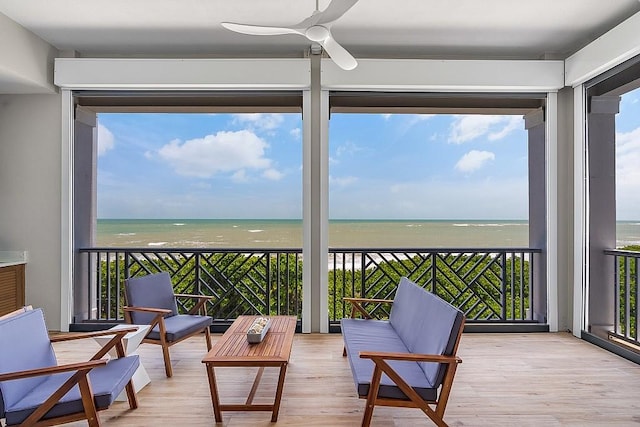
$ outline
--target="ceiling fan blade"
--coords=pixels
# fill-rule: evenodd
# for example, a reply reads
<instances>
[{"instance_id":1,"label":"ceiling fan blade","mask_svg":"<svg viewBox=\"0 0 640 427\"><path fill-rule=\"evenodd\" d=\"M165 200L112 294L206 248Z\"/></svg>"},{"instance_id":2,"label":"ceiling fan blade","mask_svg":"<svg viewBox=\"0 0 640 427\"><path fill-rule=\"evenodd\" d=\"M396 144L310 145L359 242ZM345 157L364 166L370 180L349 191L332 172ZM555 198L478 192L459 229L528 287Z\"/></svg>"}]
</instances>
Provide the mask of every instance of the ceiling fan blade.
<instances>
[{"instance_id":1,"label":"ceiling fan blade","mask_svg":"<svg viewBox=\"0 0 640 427\"><path fill-rule=\"evenodd\" d=\"M321 25L333 22L339 18L358 2L358 0L332 0L332 2L328 5L326 9L314 15L316 19L315 25Z\"/></svg>"},{"instance_id":2,"label":"ceiling fan blade","mask_svg":"<svg viewBox=\"0 0 640 427\"><path fill-rule=\"evenodd\" d=\"M322 46L334 62L341 68L345 70L351 70L355 68L358 64L355 58L345 49L341 45L335 41L330 34L324 41L320 42Z\"/></svg>"},{"instance_id":3,"label":"ceiling fan blade","mask_svg":"<svg viewBox=\"0 0 640 427\"><path fill-rule=\"evenodd\" d=\"M227 22L222 22L221 25L225 28L232 31L244 34L253 35L273 35L294 34L298 34L302 35L303 33L297 29L282 27L262 26L254 25L242 24Z\"/></svg>"}]
</instances>

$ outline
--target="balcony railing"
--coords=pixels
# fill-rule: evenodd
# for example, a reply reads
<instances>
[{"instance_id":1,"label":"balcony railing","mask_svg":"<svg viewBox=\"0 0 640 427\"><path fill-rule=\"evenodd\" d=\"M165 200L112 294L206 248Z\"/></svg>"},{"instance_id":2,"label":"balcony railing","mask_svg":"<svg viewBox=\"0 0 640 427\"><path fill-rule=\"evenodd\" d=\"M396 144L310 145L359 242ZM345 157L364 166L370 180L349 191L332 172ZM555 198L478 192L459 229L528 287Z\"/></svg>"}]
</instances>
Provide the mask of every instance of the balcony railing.
<instances>
[{"instance_id":1,"label":"balcony railing","mask_svg":"<svg viewBox=\"0 0 640 427\"><path fill-rule=\"evenodd\" d=\"M610 333L610 336L631 344L637 348L640 348L639 330L640 322L640 309L638 305L640 294L640 290L638 286L638 269L640 256L640 252L621 250L606 250L605 254L613 257L616 268L614 268L614 310L615 316L613 329Z\"/></svg>"},{"instance_id":2,"label":"balcony railing","mask_svg":"<svg viewBox=\"0 0 640 427\"><path fill-rule=\"evenodd\" d=\"M218 324L228 322L243 314L290 315L302 316L302 251L298 249L212 249L87 248L80 250L79 277L88 290L85 310L89 316L75 321L122 321L124 300L123 282L127 278L163 271L170 272L176 293L193 293L215 296L208 310ZM329 324L337 324L350 310L341 299L346 296L356 296L392 299L400 277L406 276L460 308L466 313L469 322L513 323L518 322L532 322L535 266L538 249L518 248L374 249L329 249ZM387 317L390 307L372 306L374 316Z\"/></svg>"}]
</instances>

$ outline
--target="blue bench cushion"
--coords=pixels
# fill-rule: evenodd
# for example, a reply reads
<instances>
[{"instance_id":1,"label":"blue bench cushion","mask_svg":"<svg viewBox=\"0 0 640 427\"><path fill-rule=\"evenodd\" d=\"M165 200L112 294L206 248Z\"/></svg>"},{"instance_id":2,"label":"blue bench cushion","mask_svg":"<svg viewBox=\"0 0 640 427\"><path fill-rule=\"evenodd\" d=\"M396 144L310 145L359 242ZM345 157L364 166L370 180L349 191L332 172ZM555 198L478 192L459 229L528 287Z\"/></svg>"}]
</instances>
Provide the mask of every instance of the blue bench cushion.
<instances>
[{"instance_id":1,"label":"blue bench cushion","mask_svg":"<svg viewBox=\"0 0 640 427\"><path fill-rule=\"evenodd\" d=\"M402 278L396 292L389 320L341 319L341 325L347 355L359 396L365 397L368 393L375 364L371 360L358 357L361 351L391 352L436 355L452 355L464 317L462 312L435 295L428 292L406 278ZM388 361L389 365L425 400L434 402L437 398L437 391L443 380L447 365L431 362ZM378 397L397 399L408 399L392 380L383 374Z\"/></svg>"},{"instance_id":2,"label":"blue bench cushion","mask_svg":"<svg viewBox=\"0 0 640 427\"><path fill-rule=\"evenodd\" d=\"M411 353L421 354L452 355L457 337L463 321L464 316L461 311L435 295L425 290L403 276L398 286L389 318L389 322ZM437 363L421 362L420 365L429 383L434 387L438 387L442 382L446 366Z\"/></svg>"},{"instance_id":3,"label":"blue bench cushion","mask_svg":"<svg viewBox=\"0 0 640 427\"><path fill-rule=\"evenodd\" d=\"M164 319L166 331L166 338L168 342L174 342L192 334L199 330L204 330L204 328L210 326L212 322L212 317L208 316L194 315L175 315ZM159 325L156 325L149 333L147 337L151 339L160 340Z\"/></svg>"},{"instance_id":4,"label":"blue bench cushion","mask_svg":"<svg viewBox=\"0 0 640 427\"><path fill-rule=\"evenodd\" d=\"M358 356L361 351L379 351L408 353L408 349L388 321L356 319L341 319L341 326L348 358L359 397L363 397L368 394L374 368L374 363L368 359L363 359ZM437 396L437 389L432 387L418 363L409 362L389 361L390 365L423 399L433 401ZM386 398L399 399L408 399L402 391L397 387L393 381L383 374L381 380L378 396Z\"/></svg>"},{"instance_id":5,"label":"blue bench cushion","mask_svg":"<svg viewBox=\"0 0 640 427\"><path fill-rule=\"evenodd\" d=\"M97 410L108 408L122 391L138 367L139 363L139 356L133 355L123 358L110 360L107 365L93 369L89 374L89 378ZM74 373L65 373L48 376L38 387L32 389L21 399L11 405L6 405L6 420L8 425L21 423L60 386ZM80 412L84 410L78 385L76 385L45 415L44 419L58 416Z\"/></svg>"}]
</instances>

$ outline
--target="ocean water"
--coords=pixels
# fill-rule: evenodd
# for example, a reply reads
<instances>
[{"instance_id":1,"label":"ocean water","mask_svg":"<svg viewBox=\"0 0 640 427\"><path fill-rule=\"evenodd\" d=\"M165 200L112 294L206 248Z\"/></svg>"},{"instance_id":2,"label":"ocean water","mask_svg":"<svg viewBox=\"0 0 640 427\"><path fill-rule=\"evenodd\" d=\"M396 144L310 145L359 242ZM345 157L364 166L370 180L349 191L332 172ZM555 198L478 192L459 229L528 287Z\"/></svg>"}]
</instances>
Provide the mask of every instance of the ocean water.
<instances>
[{"instance_id":1,"label":"ocean water","mask_svg":"<svg viewBox=\"0 0 640 427\"><path fill-rule=\"evenodd\" d=\"M302 248L302 220L163 219L98 219L96 247L120 247L177 248L191 247L206 248ZM528 247L528 221L504 220L471 221L467 220L331 220L329 226L329 246L335 248L477 248L506 247ZM640 243L640 221L618 222L618 247Z\"/></svg>"}]
</instances>

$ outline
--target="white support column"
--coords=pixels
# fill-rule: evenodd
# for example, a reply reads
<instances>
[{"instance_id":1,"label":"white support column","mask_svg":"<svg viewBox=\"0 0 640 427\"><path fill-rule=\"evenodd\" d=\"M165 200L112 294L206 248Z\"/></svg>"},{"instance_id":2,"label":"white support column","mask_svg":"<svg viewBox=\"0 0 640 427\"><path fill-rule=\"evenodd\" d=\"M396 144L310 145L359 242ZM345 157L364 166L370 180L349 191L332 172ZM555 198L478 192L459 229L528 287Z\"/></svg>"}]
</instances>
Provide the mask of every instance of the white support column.
<instances>
[{"instance_id":1,"label":"white support column","mask_svg":"<svg viewBox=\"0 0 640 427\"><path fill-rule=\"evenodd\" d=\"M74 154L73 147L74 112L73 98L71 90L61 89L62 108L61 119L62 126L61 139L61 217L61 270L60 331L67 331L72 318L73 300L73 290L72 286L74 274L73 257L73 161Z\"/></svg>"},{"instance_id":2,"label":"white support column","mask_svg":"<svg viewBox=\"0 0 640 427\"><path fill-rule=\"evenodd\" d=\"M586 329L588 312L588 274L588 254L586 250L588 243L588 216L586 199L587 189L586 168L587 155L586 142L586 100L584 87L580 85L573 89L574 103L574 116L573 120L574 130L574 155L573 159L574 175L573 203L574 209L574 236L573 244L574 248L573 271L573 308L572 331L574 336L581 337L581 331Z\"/></svg>"},{"instance_id":3,"label":"white support column","mask_svg":"<svg viewBox=\"0 0 640 427\"><path fill-rule=\"evenodd\" d=\"M74 219L73 228L73 260L75 264L73 286L73 297L72 318L74 323L81 319L95 319L97 314L96 275L95 266L91 267L86 262L82 262L82 257L78 250L82 247L95 247L95 238L97 219L97 116L95 112L80 106L75 106L73 154L74 161L73 176L73 215Z\"/></svg>"},{"instance_id":4,"label":"white support column","mask_svg":"<svg viewBox=\"0 0 640 427\"><path fill-rule=\"evenodd\" d=\"M548 316L548 296L546 258L547 260L547 194L546 129L545 111L541 108L530 112L524 116L525 128L528 134L528 168L529 234L529 247L542 249L542 254L532 254L530 272L533 280L530 284L531 294L531 318L538 322L546 323Z\"/></svg>"},{"instance_id":5,"label":"white support column","mask_svg":"<svg viewBox=\"0 0 640 427\"><path fill-rule=\"evenodd\" d=\"M303 93L303 109L302 114L303 136L303 244L303 260L311 259L311 241L312 231L310 218L312 205L312 198L310 193L311 187L311 165L312 167L311 130L312 117L311 110L311 91L306 89ZM303 261L302 308L302 333L311 333L311 315L312 311L311 298L311 286L312 278L310 268L304 268L304 265L309 263Z\"/></svg>"},{"instance_id":6,"label":"white support column","mask_svg":"<svg viewBox=\"0 0 640 427\"><path fill-rule=\"evenodd\" d=\"M546 203L547 233L547 294L548 314L547 321L551 332L558 331L559 318L558 311L558 258L559 254L558 245L558 187L558 126L557 119L558 109L557 92L547 92L546 115L546 195L547 199Z\"/></svg>"},{"instance_id":7,"label":"white support column","mask_svg":"<svg viewBox=\"0 0 640 427\"><path fill-rule=\"evenodd\" d=\"M615 171L616 115L619 111L620 97L604 95L588 97L587 136L588 162L587 166L588 192L587 198L588 204L589 226L586 232L589 236L588 255L589 263L587 271L589 278L589 299L591 304L587 306L589 321L586 328L589 332L606 340L615 323L615 295L612 282L615 272L615 264L609 256L605 255L604 251L616 247L616 176Z\"/></svg>"},{"instance_id":8,"label":"white support column","mask_svg":"<svg viewBox=\"0 0 640 427\"><path fill-rule=\"evenodd\" d=\"M329 333L328 268L328 230L329 224L328 220L329 180L329 169L328 171L329 160L329 91L321 91L320 96L321 97L320 104L321 108L320 117L320 154L319 158L320 180L319 186L320 190L318 207L319 211L319 226L318 247L319 255L318 274L321 276L318 278L320 299L319 300L319 317L320 325L319 332L324 333Z\"/></svg>"},{"instance_id":9,"label":"white support column","mask_svg":"<svg viewBox=\"0 0 640 427\"><path fill-rule=\"evenodd\" d=\"M329 109L328 92L320 89L320 69L321 63L319 55L312 55L311 60L311 89L303 94L303 130L304 134L303 157L303 258L304 262L303 275L303 318L302 329L304 333L315 332L328 333L328 113Z\"/></svg>"}]
</instances>

